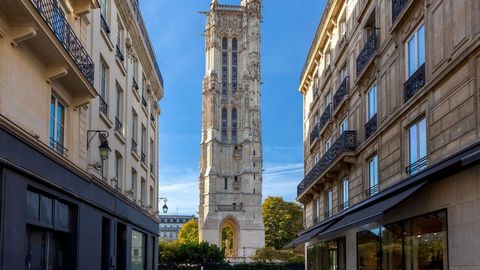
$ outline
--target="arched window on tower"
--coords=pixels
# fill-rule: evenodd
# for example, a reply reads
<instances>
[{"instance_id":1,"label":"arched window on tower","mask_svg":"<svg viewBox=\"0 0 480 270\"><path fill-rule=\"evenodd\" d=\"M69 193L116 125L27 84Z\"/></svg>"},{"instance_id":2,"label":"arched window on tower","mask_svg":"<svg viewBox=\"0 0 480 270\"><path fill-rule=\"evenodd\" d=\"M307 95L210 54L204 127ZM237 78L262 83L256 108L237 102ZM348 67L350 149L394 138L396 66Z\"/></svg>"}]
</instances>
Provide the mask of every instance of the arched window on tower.
<instances>
[{"instance_id":1,"label":"arched window on tower","mask_svg":"<svg viewBox=\"0 0 480 270\"><path fill-rule=\"evenodd\" d=\"M238 109L234 108L232 110L232 132L232 138L231 138L233 143L236 143L237 141L237 110Z\"/></svg>"},{"instance_id":2,"label":"arched window on tower","mask_svg":"<svg viewBox=\"0 0 480 270\"><path fill-rule=\"evenodd\" d=\"M237 72L238 52L238 43L236 38L233 38L232 41L232 85L232 94L235 94L237 90Z\"/></svg>"},{"instance_id":3,"label":"arched window on tower","mask_svg":"<svg viewBox=\"0 0 480 270\"><path fill-rule=\"evenodd\" d=\"M222 40L222 96L226 96L227 94L228 74L228 40L225 36Z\"/></svg>"},{"instance_id":4,"label":"arched window on tower","mask_svg":"<svg viewBox=\"0 0 480 270\"><path fill-rule=\"evenodd\" d=\"M227 109L225 108L222 109L221 122L221 132L222 142L226 142L227 140Z\"/></svg>"}]
</instances>

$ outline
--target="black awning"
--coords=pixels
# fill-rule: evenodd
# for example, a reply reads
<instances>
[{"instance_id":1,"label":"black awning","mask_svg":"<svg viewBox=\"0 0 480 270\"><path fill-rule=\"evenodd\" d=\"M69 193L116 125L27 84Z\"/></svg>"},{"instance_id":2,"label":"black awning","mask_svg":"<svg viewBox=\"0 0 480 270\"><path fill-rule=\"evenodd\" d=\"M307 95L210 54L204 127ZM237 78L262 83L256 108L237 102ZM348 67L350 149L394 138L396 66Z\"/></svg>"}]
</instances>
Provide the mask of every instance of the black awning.
<instances>
[{"instance_id":1,"label":"black awning","mask_svg":"<svg viewBox=\"0 0 480 270\"><path fill-rule=\"evenodd\" d=\"M338 232L343 231L352 227L361 225L376 221L382 218L384 213L390 209L397 205L406 199L426 184L423 182L398 193L390 197L383 200L378 201L366 207L353 212L347 214L326 230L320 233L319 237L327 237Z\"/></svg>"},{"instance_id":2,"label":"black awning","mask_svg":"<svg viewBox=\"0 0 480 270\"><path fill-rule=\"evenodd\" d=\"M309 241L316 236L327 229L332 223L333 222L329 221L324 223L319 224L311 229L307 230L303 232L294 240L285 246L285 248L292 248Z\"/></svg>"}]
</instances>

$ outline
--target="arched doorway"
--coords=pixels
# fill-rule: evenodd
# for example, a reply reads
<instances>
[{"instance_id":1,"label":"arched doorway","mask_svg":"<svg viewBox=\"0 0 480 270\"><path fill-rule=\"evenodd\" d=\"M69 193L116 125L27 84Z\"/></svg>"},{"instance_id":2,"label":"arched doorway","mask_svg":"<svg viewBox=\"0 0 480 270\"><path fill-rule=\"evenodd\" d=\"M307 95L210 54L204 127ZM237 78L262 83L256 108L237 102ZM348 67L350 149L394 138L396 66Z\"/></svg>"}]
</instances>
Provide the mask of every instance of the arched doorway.
<instances>
[{"instance_id":1,"label":"arched doorway","mask_svg":"<svg viewBox=\"0 0 480 270\"><path fill-rule=\"evenodd\" d=\"M238 257L238 229L237 224L233 218L226 218L222 224L220 232L221 240L221 246L222 248L225 252L225 257L229 258L234 257Z\"/></svg>"}]
</instances>

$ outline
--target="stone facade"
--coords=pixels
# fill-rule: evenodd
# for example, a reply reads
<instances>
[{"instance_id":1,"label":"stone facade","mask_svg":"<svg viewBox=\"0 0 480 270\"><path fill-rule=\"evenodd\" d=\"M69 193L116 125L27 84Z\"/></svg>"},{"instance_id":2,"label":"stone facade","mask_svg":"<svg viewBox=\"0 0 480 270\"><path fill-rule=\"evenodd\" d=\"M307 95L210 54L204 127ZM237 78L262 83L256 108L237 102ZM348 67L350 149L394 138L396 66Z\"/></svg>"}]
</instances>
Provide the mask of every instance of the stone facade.
<instances>
[{"instance_id":1,"label":"stone facade","mask_svg":"<svg viewBox=\"0 0 480 270\"><path fill-rule=\"evenodd\" d=\"M260 42L261 0L243 0L240 6L222 5L213 0L207 15L206 36L206 71L203 86L202 109L202 133L199 182L200 202L199 219L200 241L207 241L213 244L222 245L222 230L227 227L233 231L232 247L227 251L229 257L249 257L255 254L256 250L264 246L264 229L261 211L262 195L262 152L260 102Z\"/></svg>"},{"instance_id":2,"label":"stone facade","mask_svg":"<svg viewBox=\"0 0 480 270\"><path fill-rule=\"evenodd\" d=\"M301 77L300 90L304 99L303 135L304 141L305 177L298 186L297 198L304 206L304 222L307 230L342 215L344 211L361 204L413 177L423 170L429 171L437 164L479 142L478 108L480 39L479 1L400 1L330 0L327 4L313 42ZM459 201L464 191L469 205L478 209L478 190L462 191L454 187L463 174L474 175L468 171L452 175L435 186L443 190L456 189L447 203L434 202L434 187L429 186L419 191L398 208L398 217L394 208L387 218L352 230L356 232L390 222L447 208L449 224L449 269L474 269L480 262L460 257L456 244L465 232L461 227L451 225L464 222L456 214L460 207L467 212L468 207ZM347 269L356 269L355 233L346 231L347 244ZM411 200L431 208L413 207ZM467 241L468 245L478 247L478 243ZM307 246L318 243L318 239L308 242ZM478 220L472 222L479 226Z\"/></svg>"}]
</instances>

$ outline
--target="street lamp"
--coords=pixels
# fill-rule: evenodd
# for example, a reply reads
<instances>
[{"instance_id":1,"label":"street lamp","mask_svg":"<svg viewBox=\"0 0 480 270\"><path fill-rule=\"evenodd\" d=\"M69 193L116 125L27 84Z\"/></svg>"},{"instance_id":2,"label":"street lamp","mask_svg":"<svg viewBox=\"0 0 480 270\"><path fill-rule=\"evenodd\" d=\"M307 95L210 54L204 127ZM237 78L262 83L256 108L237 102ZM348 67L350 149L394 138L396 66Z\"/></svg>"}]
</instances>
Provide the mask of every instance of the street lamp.
<instances>
[{"instance_id":1,"label":"street lamp","mask_svg":"<svg viewBox=\"0 0 480 270\"><path fill-rule=\"evenodd\" d=\"M163 199L164 205L162 208L163 213L166 214L168 211L168 206L166 204L168 200L167 198L158 198L158 200L162 201Z\"/></svg>"},{"instance_id":2,"label":"street lamp","mask_svg":"<svg viewBox=\"0 0 480 270\"><path fill-rule=\"evenodd\" d=\"M107 160L111 151L110 147L109 147L107 138L109 135L108 131L104 130L88 130L87 133L87 151L89 148L91 140L95 137L96 134L99 134L100 143L99 148L99 152L101 160L101 171L102 181L104 177L103 172L104 174L104 168L103 170L104 165L104 161Z\"/></svg>"}]
</instances>

